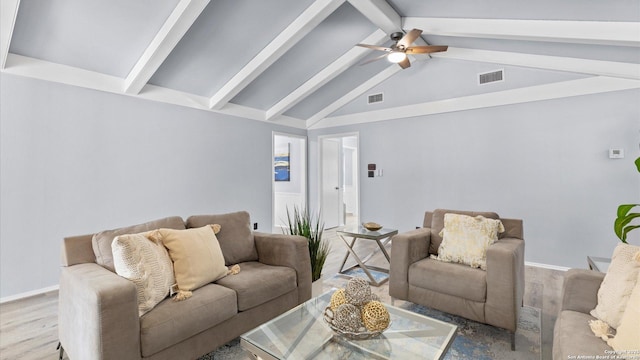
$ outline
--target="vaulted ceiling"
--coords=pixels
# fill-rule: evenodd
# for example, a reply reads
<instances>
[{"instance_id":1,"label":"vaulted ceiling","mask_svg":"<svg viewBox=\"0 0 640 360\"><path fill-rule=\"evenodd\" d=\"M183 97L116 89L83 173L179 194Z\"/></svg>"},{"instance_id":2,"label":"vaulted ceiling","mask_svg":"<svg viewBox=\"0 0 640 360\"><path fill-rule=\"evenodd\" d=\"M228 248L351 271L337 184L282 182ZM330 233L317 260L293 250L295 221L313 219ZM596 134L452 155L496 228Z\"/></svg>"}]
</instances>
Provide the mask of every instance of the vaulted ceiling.
<instances>
[{"instance_id":1,"label":"vaulted ceiling","mask_svg":"<svg viewBox=\"0 0 640 360\"><path fill-rule=\"evenodd\" d=\"M259 120L307 129L383 120L628 89L640 88L640 0L496 0L488 1L464 0L140 0L1 0L0 65L3 72ZM389 34L416 28L424 30L416 44L449 45L448 52L412 56L412 66L406 69L382 60L363 65L359 64L379 53L354 45L358 43L390 45ZM503 69L504 80L479 86L478 74ZM383 93L384 101L368 105L367 94Z\"/></svg>"}]
</instances>

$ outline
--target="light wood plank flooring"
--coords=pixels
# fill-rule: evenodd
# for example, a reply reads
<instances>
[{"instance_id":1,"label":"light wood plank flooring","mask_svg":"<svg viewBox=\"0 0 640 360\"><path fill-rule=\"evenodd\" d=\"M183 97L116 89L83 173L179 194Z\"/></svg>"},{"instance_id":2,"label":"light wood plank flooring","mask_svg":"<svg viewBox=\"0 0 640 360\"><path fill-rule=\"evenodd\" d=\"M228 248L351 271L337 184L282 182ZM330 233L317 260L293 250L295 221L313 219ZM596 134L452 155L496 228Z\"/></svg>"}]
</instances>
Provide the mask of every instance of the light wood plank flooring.
<instances>
[{"instance_id":1,"label":"light wood plank flooring","mask_svg":"<svg viewBox=\"0 0 640 360\"><path fill-rule=\"evenodd\" d=\"M58 358L56 349L57 339L57 291L7 303L0 304L0 359L53 360ZM541 309L542 313L542 359L551 359L551 353L553 328L558 310L563 279L563 272L559 271L527 266L525 273L526 282L524 304ZM346 250L344 243L335 235L335 229L325 231L325 237L331 241L332 248L323 272L324 276L331 276L338 271ZM358 240L355 247L358 252L366 253L376 246L374 242ZM382 254L378 253L368 263L381 267L388 268L388 264ZM347 265L355 263L347 261ZM386 246L390 250L391 244Z\"/></svg>"}]
</instances>

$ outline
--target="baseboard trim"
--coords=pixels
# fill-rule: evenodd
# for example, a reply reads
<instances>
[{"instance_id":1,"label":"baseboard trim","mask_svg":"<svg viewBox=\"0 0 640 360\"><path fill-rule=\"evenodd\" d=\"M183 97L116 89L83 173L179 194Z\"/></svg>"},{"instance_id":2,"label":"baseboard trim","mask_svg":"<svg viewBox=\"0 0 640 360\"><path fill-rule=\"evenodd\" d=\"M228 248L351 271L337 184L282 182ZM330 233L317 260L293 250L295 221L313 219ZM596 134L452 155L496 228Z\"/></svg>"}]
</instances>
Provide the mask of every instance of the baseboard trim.
<instances>
[{"instance_id":1,"label":"baseboard trim","mask_svg":"<svg viewBox=\"0 0 640 360\"><path fill-rule=\"evenodd\" d=\"M548 269L562 271L567 271L571 268L560 266L547 264L531 262L525 261L525 265L530 266Z\"/></svg>"},{"instance_id":2,"label":"baseboard trim","mask_svg":"<svg viewBox=\"0 0 640 360\"><path fill-rule=\"evenodd\" d=\"M50 292L59 290L59 284L51 286L26 292L0 298L0 305L5 303L23 299L43 294Z\"/></svg>"}]
</instances>

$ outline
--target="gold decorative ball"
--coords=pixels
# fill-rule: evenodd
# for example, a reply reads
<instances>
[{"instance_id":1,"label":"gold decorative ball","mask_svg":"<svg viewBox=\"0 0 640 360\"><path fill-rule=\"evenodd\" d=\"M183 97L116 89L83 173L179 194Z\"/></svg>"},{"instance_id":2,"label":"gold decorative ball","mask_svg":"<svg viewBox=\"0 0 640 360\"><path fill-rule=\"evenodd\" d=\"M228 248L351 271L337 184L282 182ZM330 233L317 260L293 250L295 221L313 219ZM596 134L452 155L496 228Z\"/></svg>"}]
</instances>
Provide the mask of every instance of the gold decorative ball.
<instances>
[{"instance_id":1,"label":"gold decorative ball","mask_svg":"<svg viewBox=\"0 0 640 360\"><path fill-rule=\"evenodd\" d=\"M346 301L345 294L345 290L343 289L338 289L332 294L330 302L330 306L331 310L335 311L340 305L347 303Z\"/></svg>"},{"instance_id":2,"label":"gold decorative ball","mask_svg":"<svg viewBox=\"0 0 640 360\"><path fill-rule=\"evenodd\" d=\"M364 329L363 323L362 322L360 310L356 306L349 304L342 304L336 308L334 316L334 325L340 329L344 331L354 332L358 332Z\"/></svg>"},{"instance_id":3,"label":"gold decorative ball","mask_svg":"<svg viewBox=\"0 0 640 360\"><path fill-rule=\"evenodd\" d=\"M390 315L385 306L381 302L377 301L370 301L362 307L362 313L361 311L362 320L367 330L372 331L380 331L384 329L389 325L390 319Z\"/></svg>"},{"instance_id":4,"label":"gold decorative ball","mask_svg":"<svg viewBox=\"0 0 640 360\"><path fill-rule=\"evenodd\" d=\"M347 303L359 306L363 305L371 300L371 290L369 284L364 278L355 277L350 279L346 286L345 291L345 298Z\"/></svg>"}]
</instances>

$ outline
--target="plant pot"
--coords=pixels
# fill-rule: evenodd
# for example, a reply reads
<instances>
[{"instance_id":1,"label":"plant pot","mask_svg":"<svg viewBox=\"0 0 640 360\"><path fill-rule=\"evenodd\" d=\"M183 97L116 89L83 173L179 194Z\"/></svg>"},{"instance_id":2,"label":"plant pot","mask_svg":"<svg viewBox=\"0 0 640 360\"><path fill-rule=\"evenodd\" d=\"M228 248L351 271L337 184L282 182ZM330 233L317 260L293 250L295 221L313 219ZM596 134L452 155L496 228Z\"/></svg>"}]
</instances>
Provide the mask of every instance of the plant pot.
<instances>
[{"instance_id":1,"label":"plant pot","mask_svg":"<svg viewBox=\"0 0 640 360\"><path fill-rule=\"evenodd\" d=\"M316 297L320 296L323 292L323 279L321 276L320 279L317 280L312 282L312 297Z\"/></svg>"}]
</instances>

